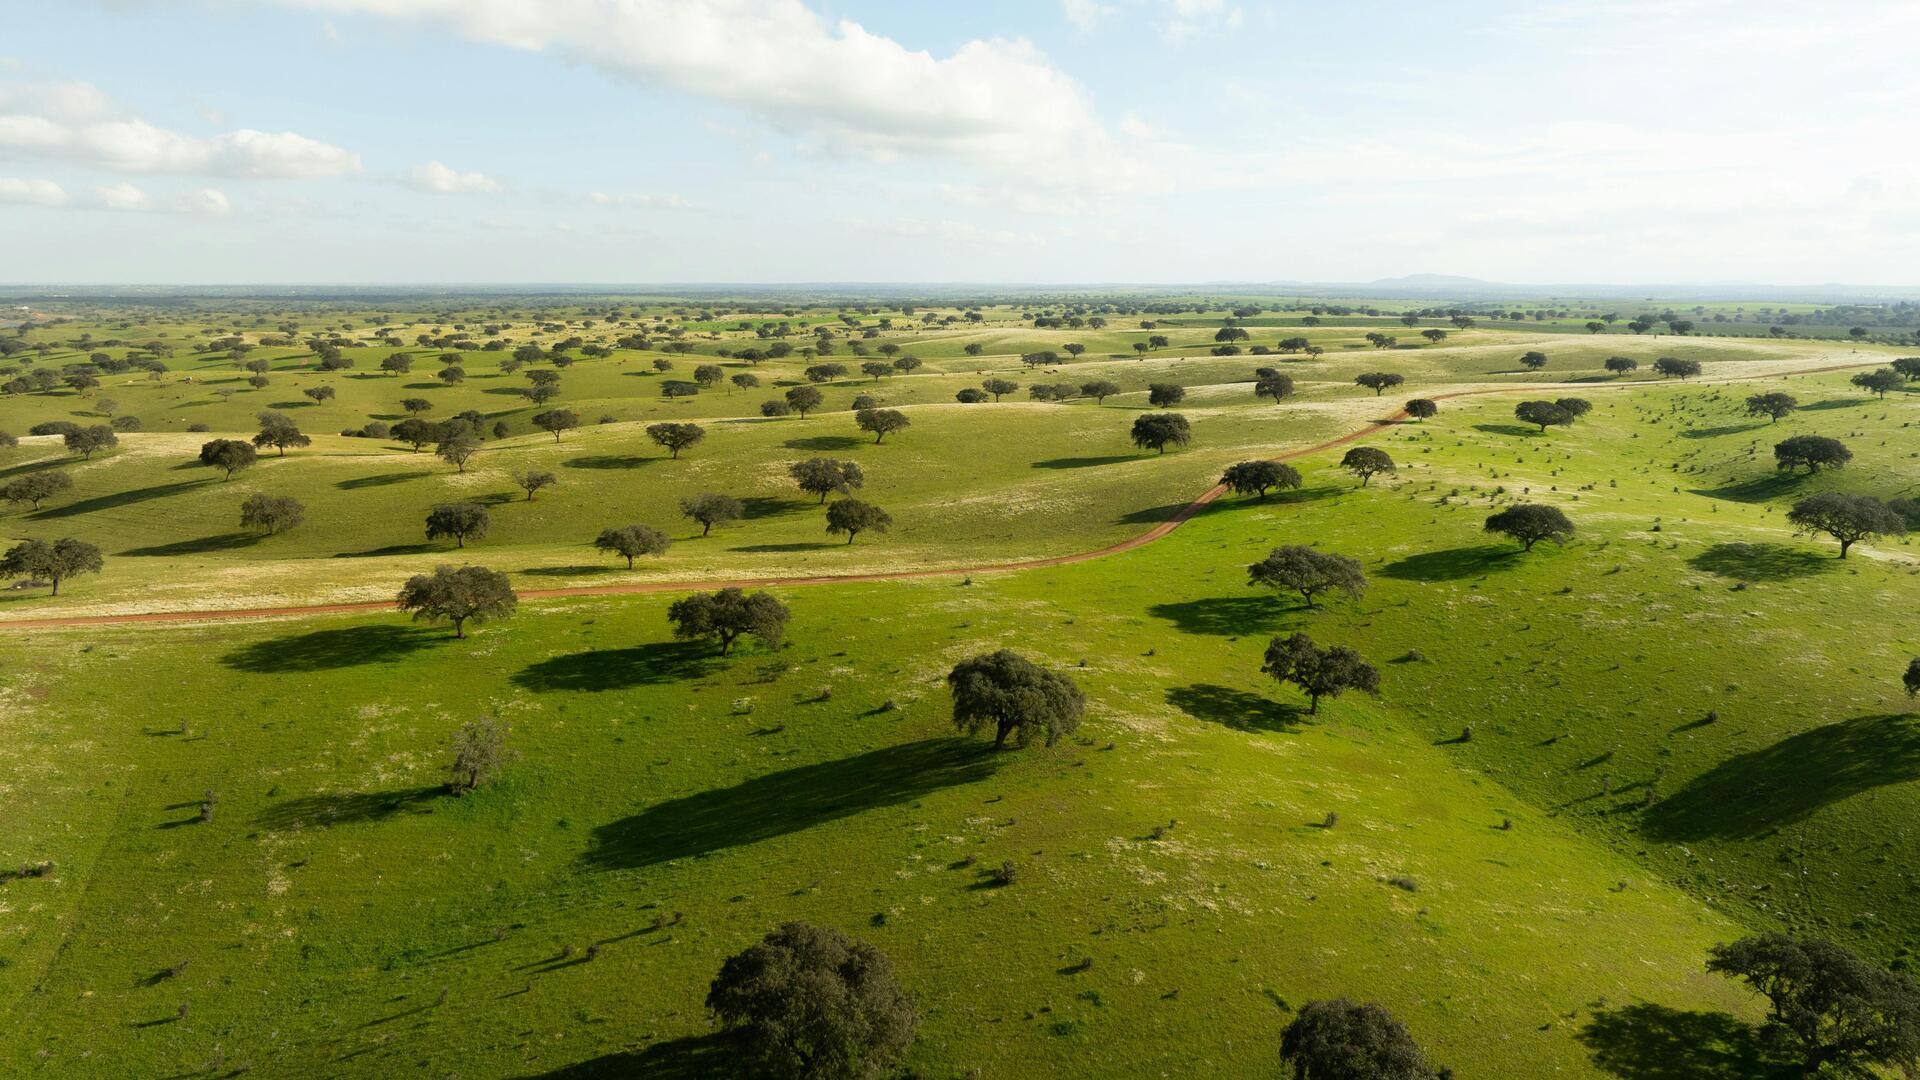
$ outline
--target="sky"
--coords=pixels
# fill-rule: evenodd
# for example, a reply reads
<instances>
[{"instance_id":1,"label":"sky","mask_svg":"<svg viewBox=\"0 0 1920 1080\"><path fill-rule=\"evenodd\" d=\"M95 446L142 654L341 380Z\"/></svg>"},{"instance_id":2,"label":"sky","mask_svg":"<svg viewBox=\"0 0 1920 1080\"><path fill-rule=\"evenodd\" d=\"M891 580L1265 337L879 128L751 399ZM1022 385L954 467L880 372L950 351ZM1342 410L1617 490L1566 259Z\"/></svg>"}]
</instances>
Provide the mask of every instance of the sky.
<instances>
[{"instance_id":1,"label":"sky","mask_svg":"<svg viewBox=\"0 0 1920 1080\"><path fill-rule=\"evenodd\" d=\"M1562 3L1176 0L7 0L0 2L0 281L11 283L1050 283L1353 282L1423 272L1532 283L1920 284L1920 66L1911 61L1920 8L1913 0L1595 0Z\"/></svg>"}]
</instances>

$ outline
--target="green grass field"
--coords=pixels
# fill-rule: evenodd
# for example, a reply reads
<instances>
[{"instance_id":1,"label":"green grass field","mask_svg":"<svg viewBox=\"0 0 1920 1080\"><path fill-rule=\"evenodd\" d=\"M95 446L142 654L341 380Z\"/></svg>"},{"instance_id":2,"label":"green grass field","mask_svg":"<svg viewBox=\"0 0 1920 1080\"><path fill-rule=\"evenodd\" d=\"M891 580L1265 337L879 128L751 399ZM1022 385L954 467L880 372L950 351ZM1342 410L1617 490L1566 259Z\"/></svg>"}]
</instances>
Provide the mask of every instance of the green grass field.
<instances>
[{"instance_id":1,"label":"green grass field","mask_svg":"<svg viewBox=\"0 0 1920 1080\"><path fill-rule=\"evenodd\" d=\"M829 386L827 409L804 421L754 415L804 361L760 363L761 391L661 401L649 354L625 350L566 369L561 401L588 421L559 440L531 430L492 354L473 354L458 388L364 373L392 348L363 350L356 372L321 377L298 347L280 350L268 389L219 397L231 360L177 354L165 379L111 375L97 392L0 398L0 430L86 416L104 394L145 428L84 463L42 438L0 453L0 478L55 467L75 476L71 494L0 518L9 537L79 536L104 548L104 573L0 596L0 620L376 598L436 562L471 561L509 571L517 587L954 567L944 578L774 589L794 612L786 646L720 657L670 638L666 594L533 602L461 642L395 614L0 629L0 787L16 810L0 830L0 867L53 859L53 874L0 881L0 998L13 1022L0 1073L52 1076L700 1075L719 1066L702 997L719 962L789 918L834 925L884 948L924 1018L909 1062L923 1076L1274 1074L1279 1030L1304 1001L1337 995L1385 1003L1457 1076L1743 1077L1756 1001L1703 967L1707 947L1761 929L1818 933L1904 967L1920 932L1909 831L1920 818L1920 738L1898 675L1919 648L1920 561L1901 538L1860 544L1849 559L1783 520L1793 501L1821 489L1909 497L1920 484L1920 396L1867 397L1847 380L1900 350L1819 342L1472 329L1431 347L1371 350L1357 325L1312 327L1320 358L1208 355L1218 320L1166 327L1173 345L1135 360L1132 329L1034 331L996 309L981 325L883 336L928 361L920 374ZM1061 746L998 754L953 732L943 677L957 659L1004 645L1072 675L1088 694L1087 723ZM1299 458L1300 491L1217 501L1160 541L1116 556L1020 573L963 573L965 566L1097 549L1165 522L1233 462L1317 446L1391 414L1408 397L1454 395L1435 418L1371 435L1401 468L1362 488L1326 449ZM414 393L509 421L466 473L398 444L337 436ZM1258 671L1268 638L1296 629L1357 649L1382 669L1382 695L1324 701L1319 715ZM211 433L250 434L252 412L324 378L339 392L331 404L287 409L316 440L227 481L188 463ZM856 459L895 529L844 545L783 470L812 452ZM1313 610L1246 584L1246 565L1286 542L1360 559L1371 587ZM498 785L459 799L440 793L451 732L482 714L507 720L518 757ZM1134 450L1125 433L1156 381L1182 382L1195 445L1163 456ZM985 372L1027 383L1110 378L1128 391L1105 402L953 404ZM1573 543L1525 552L1481 530L1488 512L1521 499L1556 504L1579 526ZM31 333L136 340L239 328L243 316L201 311L171 323L108 316ZM423 543L424 508L455 496L493 502L494 533L464 551ZM667 527L675 546L631 573L588 546L598 528L630 519ZM1815 476L1778 474L1770 446L1791 433L1842 437L1855 461ZM284 537L240 532L237 502L252 491L297 495L309 521ZM680 496L708 489L748 499L748 517L703 539L673 512ZM1572 393L1595 404L1580 423L1542 435L1512 417L1516 401ZM846 412L857 391L906 408L914 426L876 447ZM678 462L645 440L645 423L695 417L709 438ZM1802 408L1776 424L1746 418L1741 401L1762 389L1792 392ZM1250 393L1260 364L1292 373L1301 394L1276 407ZM1018 353L1087 343L1056 375L1019 371ZM1701 360L1699 381L1656 383L1645 369L1659 355ZM562 483L527 504L507 476L549 467ZM734 317L715 317L701 352L743 345ZM1351 384L1366 369L1408 378L1381 399ZM1640 378L1607 377L1610 355L1640 359ZM1551 355L1542 373L1514 362L1531 347ZM407 330L454 320L391 313Z\"/></svg>"}]
</instances>

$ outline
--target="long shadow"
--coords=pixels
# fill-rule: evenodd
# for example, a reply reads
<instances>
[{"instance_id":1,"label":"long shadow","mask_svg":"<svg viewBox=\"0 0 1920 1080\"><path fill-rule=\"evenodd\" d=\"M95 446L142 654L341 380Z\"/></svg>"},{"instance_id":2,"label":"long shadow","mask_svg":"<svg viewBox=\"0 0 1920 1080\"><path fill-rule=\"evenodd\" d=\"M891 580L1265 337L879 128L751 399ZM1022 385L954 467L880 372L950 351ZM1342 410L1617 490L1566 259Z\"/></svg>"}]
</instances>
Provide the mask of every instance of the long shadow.
<instances>
[{"instance_id":1,"label":"long shadow","mask_svg":"<svg viewBox=\"0 0 1920 1080\"><path fill-rule=\"evenodd\" d=\"M344 490L357 490L387 486L425 477L432 475L429 470L387 473L338 481L335 487Z\"/></svg>"},{"instance_id":2,"label":"long shadow","mask_svg":"<svg viewBox=\"0 0 1920 1080\"><path fill-rule=\"evenodd\" d=\"M540 577L566 577L610 574L624 570L624 565L581 565L577 566L557 566L524 568L517 572L525 575Z\"/></svg>"},{"instance_id":3,"label":"long shadow","mask_svg":"<svg viewBox=\"0 0 1920 1080\"><path fill-rule=\"evenodd\" d=\"M199 480L185 481L117 492L34 512L26 516L34 520L53 520L165 498L219 481L209 478Z\"/></svg>"},{"instance_id":4,"label":"long shadow","mask_svg":"<svg viewBox=\"0 0 1920 1080\"><path fill-rule=\"evenodd\" d=\"M1780 581L1826 573L1835 568L1836 560L1784 544L1731 542L1714 545L1689 560L1689 565L1699 570L1742 581Z\"/></svg>"},{"instance_id":5,"label":"long shadow","mask_svg":"<svg viewBox=\"0 0 1920 1080\"><path fill-rule=\"evenodd\" d=\"M840 548L846 546L844 543L816 542L793 542L791 543L748 545L732 547L728 549L732 551L762 553L788 553Z\"/></svg>"},{"instance_id":6,"label":"long shadow","mask_svg":"<svg viewBox=\"0 0 1920 1080\"><path fill-rule=\"evenodd\" d=\"M1123 515L1116 519L1116 523L1133 525L1142 524L1155 524L1171 521L1190 504L1186 502L1180 502L1136 510ZM1215 500L1195 512L1194 517L1198 517L1225 509L1231 504L1223 500Z\"/></svg>"},{"instance_id":7,"label":"long shadow","mask_svg":"<svg viewBox=\"0 0 1920 1080\"><path fill-rule=\"evenodd\" d=\"M809 501L766 496L749 496L740 499L743 519L754 520L814 508L815 504Z\"/></svg>"},{"instance_id":8,"label":"long shadow","mask_svg":"<svg viewBox=\"0 0 1920 1080\"><path fill-rule=\"evenodd\" d=\"M612 1053L543 1073L525 1075L521 1080L704 1080L724 1076L744 1076L732 1039L726 1032L700 1036L691 1036L654 1044L644 1049Z\"/></svg>"},{"instance_id":9,"label":"long shadow","mask_svg":"<svg viewBox=\"0 0 1920 1080\"><path fill-rule=\"evenodd\" d=\"M1869 406L1875 404L1874 399L1866 398L1837 398L1828 399L1799 406L1799 411L1821 411Z\"/></svg>"},{"instance_id":10,"label":"long shadow","mask_svg":"<svg viewBox=\"0 0 1920 1080\"><path fill-rule=\"evenodd\" d=\"M54 458L25 462L0 470L0 479L9 479L19 475L59 468L73 459L66 457L56 457ZM201 468L196 461L192 467Z\"/></svg>"},{"instance_id":11,"label":"long shadow","mask_svg":"<svg viewBox=\"0 0 1920 1080\"><path fill-rule=\"evenodd\" d=\"M1772 1051L1756 1028L1726 1013L1683 1011L1645 1002L1614 1009L1596 1010L1592 1019L1575 1036L1590 1050L1594 1064L1603 1071L1628 1080L1763 1080L1801 1076L1800 1068Z\"/></svg>"},{"instance_id":12,"label":"long shadow","mask_svg":"<svg viewBox=\"0 0 1920 1080\"><path fill-rule=\"evenodd\" d=\"M1777 472L1764 476L1711 489L1692 489L1690 493L1707 497L1746 503L1757 503L1770 501L1792 492L1807 478L1808 474L1793 472Z\"/></svg>"},{"instance_id":13,"label":"long shadow","mask_svg":"<svg viewBox=\"0 0 1920 1080\"><path fill-rule=\"evenodd\" d=\"M261 534L245 532L231 532L212 536L179 541L171 543L128 549L120 553L124 556L167 556L201 554L226 551L253 546L262 540Z\"/></svg>"},{"instance_id":14,"label":"long shadow","mask_svg":"<svg viewBox=\"0 0 1920 1080\"><path fill-rule=\"evenodd\" d=\"M757 777L733 786L666 801L592 831L592 846L582 859L590 869L607 870L643 867L779 837L876 808L912 801L942 789L985 779L993 773L999 757L982 741L939 737Z\"/></svg>"},{"instance_id":15,"label":"long shadow","mask_svg":"<svg viewBox=\"0 0 1920 1080\"><path fill-rule=\"evenodd\" d=\"M1187 686L1170 688L1165 692L1168 703L1195 718L1243 731L1288 731L1298 726L1303 710L1246 691L1212 684L1198 683Z\"/></svg>"},{"instance_id":16,"label":"long shadow","mask_svg":"<svg viewBox=\"0 0 1920 1080\"><path fill-rule=\"evenodd\" d=\"M1673 841L1750 838L1804 819L1828 805L1880 787L1920 779L1920 714L1858 717L1802 732L1765 748L1726 760L1645 811L1641 828L1656 840Z\"/></svg>"},{"instance_id":17,"label":"long shadow","mask_svg":"<svg viewBox=\"0 0 1920 1080\"><path fill-rule=\"evenodd\" d=\"M436 785L395 791L317 795L285 800L266 809L255 818L255 823L263 829L274 830L376 821L402 812L420 814L433 812L424 805L445 794L444 786Z\"/></svg>"},{"instance_id":18,"label":"long shadow","mask_svg":"<svg viewBox=\"0 0 1920 1080\"><path fill-rule=\"evenodd\" d=\"M866 445L869 440L850 436L827 435L803 437L787 440L781 445L791 449L819 451L838 451L847 450Z\"/></svg>"},{"instance_id":19,"label":"long shadow","mask_svg":"<svg viewBox=\"0 0 1920 1080\"><path fill-rule=\"evenodd\" d=\"M1748 423L1706 428L1700 428L1685 430L1680 433L1683 438L1699 440L1740 434L1763 429L1771 425L1767 423Z\"/></svg>"},{"instance_id":20,"label":"long shadow","mask_svg":"<svg viewBox=\"0 0 1920 1080\"><path fill-rule=\"evenodd\" d=\"M389 545L384 547L355 552L339 552L334 554L332 558L348 558L375 557L424 553L447 550L440 545L428 542Z\"/></svg>"},{"instance_id":21,"label":"long shadow","mask_svg":"<svg viewBox=\"0 0 1920 1080\"><path fill-rule=\"evenodd\" d=\"M1031 468L1056 470L1086 468L1139 460L1138 455L1112 455L1108 456L1054 458L1036 461L1031 464Z\"/></svg>"},{"instance_id":22,"label":"long shadow","mask_svg":"<svg viewBox=\"0 0 1920 1080\"><path fill-rule=\"evenodd\" d=\"M528 665L509 679L517 686L535 692L564 691L600 691L666 683L701 677L721 664L711 645L701 642L657 642L625 649L596 650L557 656Z\"/></svg>"},{"instance_id":23,"label":"long shadow","mask_svg":"<svg viewBox=\"0 0 1920 1080\"><path fill-rule=\"evenodd\" d=\"M570 468L600 470L615 470L637 468L662 458L634 455L588 455L564 460L562 464Z\"/></svg>"},{"instance_id":24,"label":"long shadow","mask_svg":"<svg viewBox=\"0 0 1920 1080\"><path fill-rule=\"evenodd\" d=\"M1525 426L1517 424L1495 423L1483 423L1473 425L1475 430L1491 434L1514 436L1536 437L1543 434L1538 428Z\"/></svg>"},{"instance_id":25,"label":"long shadow","mask_svg":"<svg viewBox=\"0 0 1920 1080\"><path fill-rule=\"evenodd\" d=\"M1417 554L1384 566L1380 571L1383 576L1400 580L1427 582L1458 580L1490 573L1503 569L1512 564L1520 553L1517 549L1502 545L1479 545Z\"/></svg>"},{"instance_id":26,"label":"long shadow","mask_svg":"<svg viewBox=\"0 0 1920 1080\"><path fill-rule=\"evenodd\" d=\"M270 674L332 670L374 663L390 663L448 640L445 634L411 626L367 625L328 629L256 641L225 654L220 661L230 668L251 673Z\"/></svg>"},{"instance_id":27,"label":"long shadow","mask_svg":"<svg viewBox=\"0 0 1920 1080\"><path fill-rule=\"evenodd\" d=\"M1278 599L1265 593L1238 597L1219 597L1152 605L1146 610L1149 615L1171 621L1179 632L1225 636L1240 636L1277 630L1287 609Z\"/></svg>"}]
</instances>

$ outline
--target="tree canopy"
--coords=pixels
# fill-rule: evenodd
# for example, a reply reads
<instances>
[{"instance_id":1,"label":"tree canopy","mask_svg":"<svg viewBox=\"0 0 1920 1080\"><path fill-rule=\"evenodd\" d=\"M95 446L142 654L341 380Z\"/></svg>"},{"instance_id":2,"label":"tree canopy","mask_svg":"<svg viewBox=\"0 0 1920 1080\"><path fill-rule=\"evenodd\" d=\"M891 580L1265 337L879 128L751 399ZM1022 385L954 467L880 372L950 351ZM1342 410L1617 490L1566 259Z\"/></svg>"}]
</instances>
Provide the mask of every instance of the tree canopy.
<instances>
[{"instance_id":1,"label":"tree canopy","mask_svg":"<svg viewBox=\"0 0 1920 1080\"><path fill-rule=\"evenodd\" d=\"M203 443L199 455L199 462L203 466L221 469L228 480L236 473L254 465L257 460L257 451L250 442L222 438Z\"/></svg>"},{"instance_id":2,"label":"tree canopy","mask_svg":"<svg viewBox=\"0 0 1920 1080\"><path fill-rule=\"evenodd\" d=\"M882 442L887 434L903 430L910 426L910 421L906 414L897 409L865 408L857 410L855 416L857 426L862 430L874 433L876 444Z\"/></svg>"},{"instance_id":3,"label":"tree canopy","mask_svg":"<svg viewBox=\"0 0 1920 1080\"><path fill-rule=\"evenodd\" d=\"M413 612L414 621L435 622L444 620L452 624L455 638L464 638L464 627L467 622L481 623L510 616L517 606L517 599L506 574L477 566L453 567L442 565L429 574L414 575L404 583L398 595L397 607Z\"/></svg>"},{"instance_id":4,"label":"tree canopy","mask_svg":"<svg viewBox=\"0 0 1920 1080\"><path fill-rule=\"evenodd\" d=\"M1423 421L1437 415L1438 409L1437 403L1431 399L1417 398L1408 401L1404 407L1407 414L1419 421Z\"/></svg>"},{"instance_id":5,"label":"tree canopy","mask_svg":"<svg viewBox=\"0 0 1920 1080\"><path fill-rule=\"evenodd\" d=\"M707 536L714 525L727 523L740 519L744 514L744 507L740 500L727 495L709 492L683 497L679 504L682 515L702 525L702 536Z\"/></svg>"},{"instance_id":6,"label":"tree canopy","mask_svg":"<svg viewBox=\"0 0 1920 1080\"><path fill-rule=\"evenodd\" d=\"M1378 397L1386 390L1404 384L1404 377L1398 374L1385 372L1366 372L1355 377L1355 384L1374 390Z\"/></svg>"},{"instance_id":7,"label":"tree canopy","mask_svg":"<svg viewBox=\"0 0 1920 1080\"><path fill-rule=\"evenodd\" d=\"M738 588L727 588L711 594L694 594L676 601L668 607L667 617L674 626L674 636L688 640L710 640L719 643L721 656L726 656L739 636L750 635L768 648L777 647L782 640L790 614L785 605L766 592L748 594Z\"/></svg>"},{"instance_id":8,"label":"tree canopy","mask_svg":"<svg viewBox=\"0 0 1920 1080\"><path fill-rule=\"evenodd\" d=\"M894 977L889 961L877 948L831 929L793 921L771 932L759 943L727 959L710 986L706 1004L723 1027L736 1035L742 1062L757 1075L829 1079L875 1077L895 1071L913 1039L918 1020L913 1002Z\"/></svg>"},{"instance_id":9,"label":"tree canopy","mask_svg":"<svg viewBox=\"0 0 1920 1080\"><path fill-rule=\"evenodd\" d=\"M1300 545L1275 547L1266 557L1248 567L1249 583L1298 592L1309 609L1316 606L1315 596L1328 591L1338 591L1356 599L1365 593L1367 581L1361 564L1353 558Z\"/></svg>"},{"instance_id":10,"label":"tree canopy","mask_svg":"<svg viewBox=\"0 0 1920 1080\"><path fill-rule=\"evenodd\" d=\"M959 729L970 734L990 726L995 732L994 749L1003 749L1010 735L1022 748L1038 737L1049 746L1076 730L1084 715L1084 695L1069 677L1045 670L1014 651L1003 649L963 660L952 669L947 678L953 701L953 721Z\"/></svg>"},{"instance_id":11,"label":"tree canopy","mask_svg":"<svg viewBox=\"0 0 1920 1080\"><path fill-rule=\"evenodd\" d=\"M625 558L628 570L633 568L635 558L642 555L661 555L667 550L670 542L667 536L660 530L638 523L604 529L593 542L597 550L615 554Z\"/></svg>"},{"instance_id":12,"label":"tree canopy","mask_svg":"<svg viewBox=\"0 0 1920 1080\"><path fill-rule=\"evenodd\" d=\"M865 531L886 533L892 522L890 515L881 508L857 499L838 499L828 507L826 518L826 531L832 535L846 534L848 544L852 544L858 533Z\"/></svg>"},{"instance_id":13,"label":"tree canopy","mask_svg":"<svg viewBox=\"0 0 1920 1080\"><path fill-rule=\"evenodd\" d=\"M1503 535L1522 543L1524 551L1530 551L1539 540L1551 540L1561 546L1573 537L1575 530L1574 525L1559 508L1543 504L1517 503L1487 517L1484 526L1487 531Z\"/></svg>"},{"instance_id":14,"label":"tree canopy","mask_svg":"<svg viewBox=\"0 0 1920 1080\"><path fill-rule=\"evenodd\" d=\"M294 497L255 493L243 500L239 526L275 536L296 527L304 521L304 505Z\"/></svg>"},{"instance_id":15,"label":"tree canopy","mask_svg":"<svg viewBox=\"0 0 1920 1080\"><path fill-rule=\"evenodd\" d=\"M1748 396L1745 401L1745 408L1748 415L1755 416L1767 416L1773 423L1793 412L1799 406L1796 398L1784 392L1769 392Z\"/></svg>"},{"instance_id":16,"label":"tree canopy","mask_svg":"<svg viewBox=\"0 0 1920 1080\"><path fill-rule=\"evenodd\" d=\"M819 496L820 503L824 504L828 495L835 493L846 494L864 485L864 475L860 466L855 462L823 457L813 457L791 464L788 471L802 491Z\"/></svg>"},{"instance_id":17,"label":"tree canopy","mask_svg":"<svg viewBox=\"0 0 1920 1080\"><path fill-rule=\"evenodd\" d=\"M63 538L53 542L31 539L20 542L0 556L0 578L25 578L31 581L45 581L51 584L51 594L57 596L62 581L81 574L101 572L104 562L99 547L73 538Z\"/></svg>"},{"instance_id":18,"label":"tree canopy","mask_svg":"<svg viewBox=\"0 0 1920 1080\"><path fill-rule=\"evenodd\" d=\"M1799 1052L1805 1075L1874 1076L1868 1065L1908 1066L1920 1057L1920 984L1903 972L1890 971L1828 941L1814 938L1798 939L1779 933L1764 933L1710 948L1706 970L1740 979L1772 1004L1764 1027L1791 1041Z\"/></svg>"},{"instance_id":19,"label":"tree canopy","mask_svg":"<svg viewBox=\"0 0 1920 1080\"><path fill-rule=\"evenodd\" d=\"M1285 638L1274 637L1269 643L1261 670L1279 682L1290 682L1299 687L1310 699L1309 715L1316 714L1321 697L1337 697L1350 689L1377 695L1379 683L1378 671L1352 649L1337 645L1320 649L1306 633L1296 632Z\"/></svg>"},{"instance_id":20,"label":"tree canopy","mask_svg":"<svg viewBox=\"0 0 1920 1080\"><path fill-rule=\"evenodd\" d=\"M1391 457L1386 451L1372 447L1355 447L1347 451L1340 463L1341 467L1360 477L1364 486L1369 485L1372 476L1381 473L1393 474L1397 468Z\"/></svg>"},{"instance_id":21,"label":"tree canopy","mask_svg":"<svg viewBox=\"0 0 1920 1080\"><path fill-rule=\"evenodd\" d=\"M465 542L470 539L476 540L484 538L490 525L490 513L485 505L472 502L438 504L431 508L426 519L426 535L428 540L455 538L458 547L464 548Z\"/></svg>"},{"instance_id":22,"label":"tree canopy","mask_svg":"<svg viewBox=\"0 0 1920 1080\"><path fill-rule=\"evenodd\" d=\"M1530 400L1519 403L1515 408L1515 417L1526 423L1537 425L1543 434L1549 426L1567 425L1574 422L1574 416L1555 402L1542 400Z\"/></svg>"},{"instance_id":23,"label":"tree canopy","mask_svg":"<svg viewBox=\"0 0 1920 1080\"><path fill-rule=\"evenodd\" d=\"M681 451L696 445L704 439L705 431L700 425L688 422L662 422L648 425L645 430L649 438L657 444L669 450L672 458L677 459Z\"/></svg>"},{"instance_id":24,"label":"tree canopy","mask_svg":"<svg viewBox=\"0 0 1920 1080\"><path fill-rule=\"evenodd\" d=\"M1296 469L1283 463L1265 460L1252 460L1237 463L1227 467L1219 482L1236 494L1252 494L1263 499L1268 490L1275 488L1299 489L1303 479Z\"/></svg>"},{"instance_id":25,"label":"tree canopy","mask_svg":"<svg viewBox=\"0 0 1920 1080\"><path fill-rule=\"evenodd\" d=\"M1810 474L1819 472L1822 467L1837 468L1845 465L1852 460L1851 451L1839 440L1826 436L1802 435L1788 438L1776 444L1774 450L1777 468L1786 472L1805 465Z\"/></svg>"},{"instance_id":26,"label":"tree canopy","mask_svg":"<svg viewBox=\"0 0 1920 1080\"><path fill-rule=\"evenodd\" d=\"M1379 1004L1357 1004L1344 998L1306 1002L1282 1033L1280 1054L1283 1065L1292 1065L1294 1080L1432 1080L1437 1075L1405 1027Z\"/></svg>"},{"instance_id":27,"label":"tree canopy","mask_svg":"<svg viewBox=\"0 0 1920 1080\"><path fill-rule=\"evenodd\" d=\"M1186 417L1178 413L1146 413L1136 418L1132 426L1131 439L1135 446L1144 449L1151 448L1163 454L1169 445L1185 446L1191 443L1191 431Z\"/></svg>"},{"instance_id":28,"label":"tree canopy","mask_svg":"<svg viewBox=\"0 0 1920 1080\"><path fill-rule=\"evenodd\" d=\"M553 435L558 444L564 432L576 429L580 426L580 418L572 409L557 408L537 413L530 419L534 426Z\"/></svg>"},{"instance_id":29,"label":"tree canopy","mask_svg":"<svg viewBox=\"0 0 1920 1080\"><path fill-rule=\"evenodd\" d=\"M1797 502L1787 515L1787 520L1803 531L1825 533L1840 542L1840 558L1845 559L1853 543L1883 535L1903 535L1907 530L1907 522L1903 515L1879 500L1869 496L1839 492L1820 492Z\"/></svg>"}]
</instances>

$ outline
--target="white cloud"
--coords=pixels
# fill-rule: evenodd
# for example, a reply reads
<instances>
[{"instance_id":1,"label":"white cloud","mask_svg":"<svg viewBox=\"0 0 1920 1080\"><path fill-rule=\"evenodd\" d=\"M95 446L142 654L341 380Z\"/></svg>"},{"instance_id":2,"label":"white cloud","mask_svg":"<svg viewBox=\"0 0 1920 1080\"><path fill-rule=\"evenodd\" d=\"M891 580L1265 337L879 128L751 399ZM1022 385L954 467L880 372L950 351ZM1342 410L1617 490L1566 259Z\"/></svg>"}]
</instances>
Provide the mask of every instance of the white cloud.
<instances>
[{"instance_id":1,"label":"white cloud","mask_svg":"<svg viewBox=\"0 0 1920 1080\"><path fill-rule=\"evenodd\" d=\"M231 202L224 192L211 188L202 188L179 197L174 203L175 209L181 212L203 216L216 217L226 216L232 211Z\"/></svg>"},{"instance_id":2,"label":"white cloud","mask_svg":"<svg viewBox=\"0 0 1920 1080\"><path fill-rule=\"evenodd\" d=\"M191 136L163 128L118 110L103 92L87 83L0 84L0 156L58 159L122 172L199 174L245 178L315 178L355 173L361 168L359 156L341 148L291 132L274 133L243 129L208 137Z\"/></svg>"},{"instance_id":3,"label":"white cloud","mask_svg":"<svg viewBox=\"0 0 1920 1080\"><path fill-rule=\"evenodd\" d=\"M990 38L966 41L946 57L912 49L848 20L832 22L798 0L358 0L278 0L286 4L333 12L355 12L444 25L471 39L529 51L551 51L614 73L741 108L785 132L818 140L832 149L883 159L904 155L943 154L1002 169L1041 154L1056 162L1104 155L1106 137L1083 88L1023 39Z\"/></svg>"},{"instance_id":4,"label":"white cloud","mask_svg":"<svg viewBox=\"0 0 1920 1080\"><path fill-rule=\"evenodd\" d=\"M694 204L678 194L634 193L611 194L604 192L596 191L589 194L589 201L596 206L609 207L657 208L672 209L692 209Z\"/></svg>"},{"instance_id":5,"label":"white cloud","mask_svg":"<svg viewBox=\"0 0 1920 1080\"><path fill-rule=\"evenodd\" d=\"M1113 5L1098 2L1098 0L1062 0L1063 16L1076 28L1083 31L1090 31L1096 28L1099 23L1117 10Z\"/></svg>"},{"instance_id":6,"label":"white cloud","mask_svg":"<svg viewBox=\"0 0 1920 1080\"><path fill-rule=\"evenodd\" d=\"M58 207L66 205L69 201L68 193L59 185L51 181L36 179L0 178L0 204L20 204L47 207Z\"/></svg>"},{"instance_id":7,"label":"white cloud","mask_svg":"<svg viewBox=\"0 0 1920 1080\"><path fill-rule=\"evenodd\" d=\"M436 160L413 168L408 175L409 184L419 190L439 194L493 193L502 190L499 182L483 173L477 172L459 172Z\"/></svg>"},{"instance_id":8,"label":"white cloud","mask_svg":"<svg viewBox=\"0 0 1920 1080\"><path fill-rule=\"evenodd\" d=\"M107 209L129 211L143 211L153 209L154 203L150 196L143 190L130 183L122 182L115 185L96 188L94 194L99 205Z\"/></svg>"}]
</instances>

